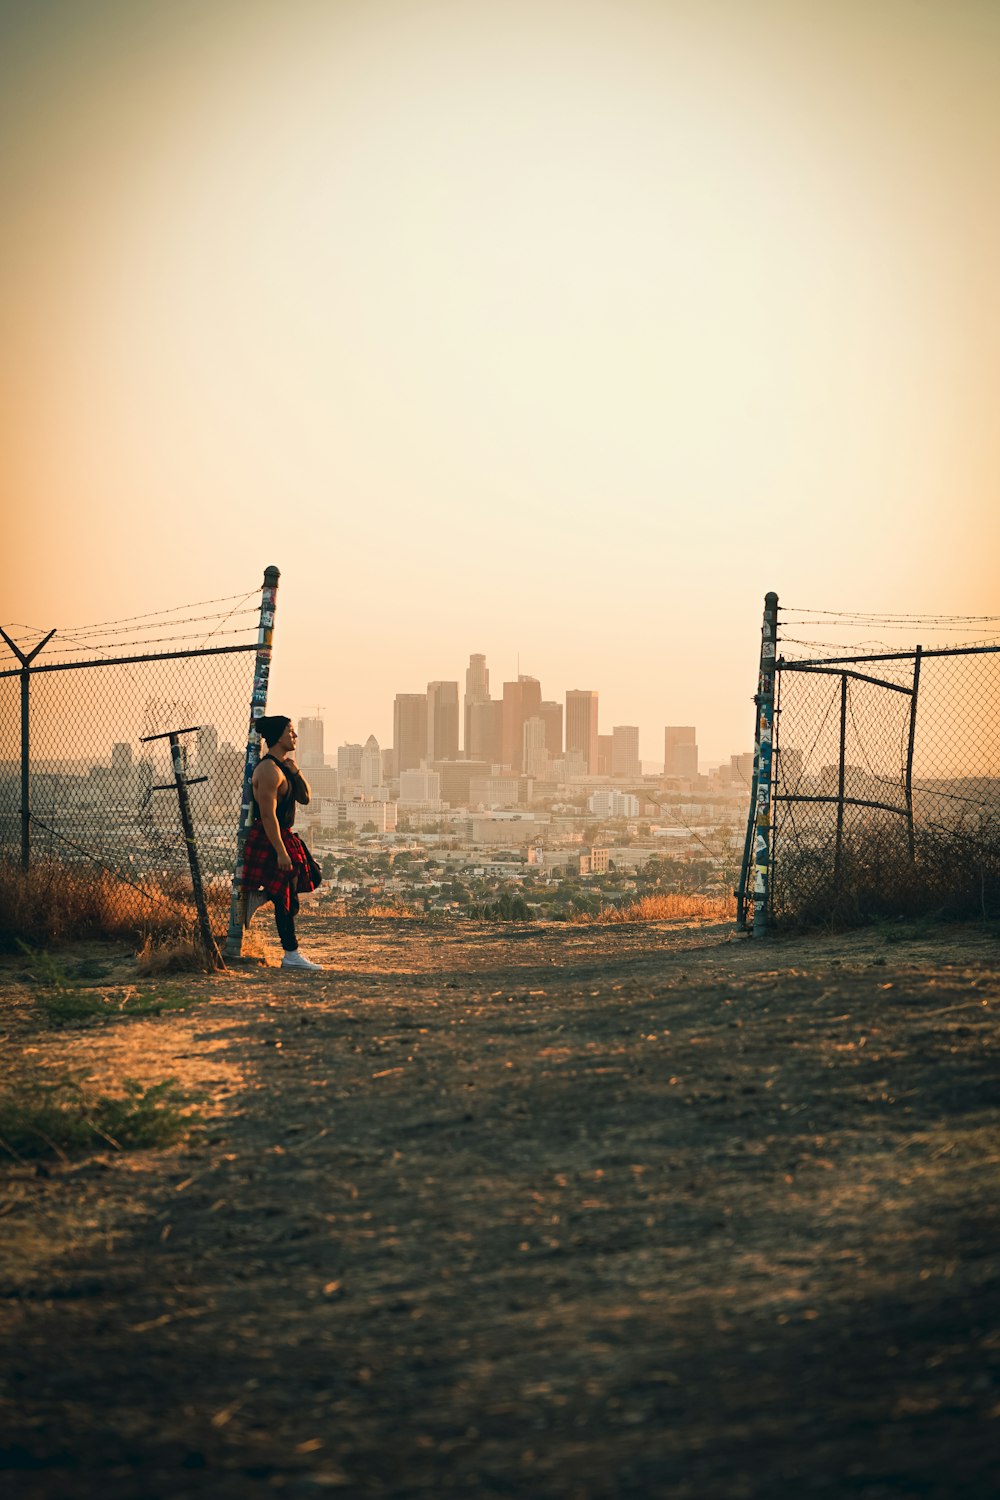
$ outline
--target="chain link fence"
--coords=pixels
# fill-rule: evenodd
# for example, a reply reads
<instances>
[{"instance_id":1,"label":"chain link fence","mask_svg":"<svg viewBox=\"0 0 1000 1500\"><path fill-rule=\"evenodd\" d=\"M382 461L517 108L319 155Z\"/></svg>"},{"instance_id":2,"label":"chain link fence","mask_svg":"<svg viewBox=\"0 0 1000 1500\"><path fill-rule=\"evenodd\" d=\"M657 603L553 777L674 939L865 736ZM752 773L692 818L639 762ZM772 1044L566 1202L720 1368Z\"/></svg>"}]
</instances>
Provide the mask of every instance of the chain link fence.
<instances>
[{"instance_id":1,"label":"chain link fence","mask_svg":"<svg viewBox=\"0 0 1000 1500\"><path fill-rule=\"evenodd\" d=\"M928 914L991 917L1000 916L1000 645L793 660L780 655L777 662L771 866L769 894L770 918L776 922L856 921L873 917Z\"/></svg>"},{"instance_id":2,"label":"chain link fence","mask_svg":"<svg viewBox=\"0 0 1000 1500\"><path fill-rule=\"evenodd\" d=\"M27 669L28 757L23 756L24 669L14 663L0 674L0 866L8 873L48 874L70 894L75 878L88 874L99 881L109 926L141 928L173 910L184 923L191 920L189 867L168 740L146 738L195 727L181 738L192 819L214 926L224 927L236 851L257 636L230 644L128 655L129 631L116 624L110 631L56 636ZM172 616L164 621L145 617L130 629L166 648L184 638L178 627L189 623ZM251 635L260 603L207 617L229 622L228 635ZM28 818L24 823L26 770Z\"/></svg>"}]
</instances>

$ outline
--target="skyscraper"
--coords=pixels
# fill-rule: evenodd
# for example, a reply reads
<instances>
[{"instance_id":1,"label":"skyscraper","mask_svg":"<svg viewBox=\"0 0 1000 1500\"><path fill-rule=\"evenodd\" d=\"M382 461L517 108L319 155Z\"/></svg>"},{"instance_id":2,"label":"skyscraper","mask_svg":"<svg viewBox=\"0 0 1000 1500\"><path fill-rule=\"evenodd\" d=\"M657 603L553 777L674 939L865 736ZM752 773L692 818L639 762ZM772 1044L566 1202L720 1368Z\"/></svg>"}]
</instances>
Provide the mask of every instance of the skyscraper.
<instances>
[{"instance_id":1,"label":"skyscraper","mask_svg":"<svg viewBox=\"0 0 1000 1500\"><path fill-rule=\"evenodd\" d=\"M696 729L692 726L667 726L665 730L665 742L664 775L690 778L698 775L698 750L696 740Z\"/></svg>"},{"instance_id":2,"label":"skyscraper","mask_svg":"<svg viewBox=\"0 0 1000 1500\"><path fill-rule=\"evenodd\" d=\"M470 705L469 728L469 740L466 753L468 758L498 764L502 762L503 752L503 703L499 700L488 700Z\"/></svg>"},{"instance_id":3,"label":"skyscraper","mask_svg":"<svg viewBox=\"0 0 1000 1500\"><path fill-rule=\"evenodd\" d=\"M541 704L541 688L538 680L528 675L520 675L516 682L504 682L503 690L502 762L516 772L523 771L523 734L524 724L529 717L538 717Z\"/></svg>"},{"instance_id":4,"label":"skyscraper","mask_svg":"<svg viewBox=\"0 0 1000 1500\"><path fill-rule=\"evenodd\" d=\"M371 735L366 742L360 756L360 778L363 796L370 797L382 784L382 759L380 747L375 736Z\"/></svg>"},{"instance_id":5,"label":"skyscraper","mask_svg":"<svg viewBox=\"0 0 1000 1500\"><path fill-rule=\"evenodd\" d=\"M418 768L427 755L427 696L423 693L402 693L395 696L393 719L394 747L397 754L397 774L410 769Z\"/></svg>"},{"instance_id":6,"label":"skyscraper","mask_svg":"<svg viewBox=\"0 0 1000 1500\"><path fill-rule=\"evenodd\" d=\"M459 686L457 682L437 681L428 683L427 694L427 757L429 761L458 758L459 742Z\"/></svg>"},{"instance_id":7,"label":"skyscraper","mask_svg":"<svg viewBox=\"0 0 1000 1500\"><path fill-rule=\"evenodd\" d=\"M545 733L546 727L543 719L539 715L526 719L523 731L523 767L526 774L532 777L543 778L547 770L549 754L545 744Z\"/></svg>"},{"instance_id":8,"label":"skyscraper","mask_svg":"<svg viewBox=\"0 0 1000 1500\"><path fill-rule=\"evenodd\" d=\"M467 758L470 754L472 736L471 723L471 710L476 703L490 701L489 684L489 675L485 655L477 653L470 655L469 665L466 671L464 706L463 747Z\"/></svg>"},{"instance_id":9,"label":"skyscraper","mask_svg":"<svg viewBox=\"0 0 1000 1500\"><path fill-rule=\"evenodd\" d=\"M539 706L538 713L545 725L545 747L551 756L557 758L563 754L563 705L553 700L543 700Z\"/></svg>"},{"instance_id":10,"label":"skyscraper","mask_svg":"<svg viewBox=\"0 0 1000 1500\"><path fill-rule=\"evenodd\" d=\"M612 734L611 774L616 777L638 778L641 774L641 768L639 756L639 730L637 726L614 726Z\"/></svg>"},{"instance_id":11,"label":"skyscraper","mask_svg":"<svg viewBox=\"0 0 1000 1500\"><path fill-rule=\"evenodd\" d=\"M324 766L324 721L318 717L303 717L298 722L299 743L297 748L299 762L303 768Z\"/></svg>"},{"instance_id":12,"label":"skyscraper","mask_svg":"<svg viewBox=\"0 0 1000 1500\"><path fill-rule=\"evenodd\" d=\"M568 690L566 694L566 753L576 751L582 755L588 775L597 774L598 756L598 692L587 690Z\"/></svg>"}]
</instances>

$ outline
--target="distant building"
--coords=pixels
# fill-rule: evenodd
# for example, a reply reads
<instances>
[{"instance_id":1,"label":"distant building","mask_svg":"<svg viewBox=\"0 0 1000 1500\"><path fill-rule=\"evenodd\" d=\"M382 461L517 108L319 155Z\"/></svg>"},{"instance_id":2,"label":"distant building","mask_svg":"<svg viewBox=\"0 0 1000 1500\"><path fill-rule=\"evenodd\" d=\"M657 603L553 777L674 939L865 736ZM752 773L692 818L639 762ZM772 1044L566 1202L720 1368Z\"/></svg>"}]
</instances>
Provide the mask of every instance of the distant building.
<instances>
[{"instance_id":1,"label":"distant building","mask_svg":"<svg viewBox=\"0 0 1000 1500\"><path fill-rule=\"evenodd\" d=\"M597 774L598 756L598 695L596 691L582 690L569 690L566 694L565 745L567 755L576 750L583 758L587 773L592 775Z\"/></svg>"},{"instance_id":2,"label":"distant building","mask_svg":"<svg viewBox=\"0 0 1000 1500\"><path fill-rule=\"evenodd\" d=\"M503 762L503 703L499 700L473 702L468 708L468 736L465 753L469 759L486 761L498 764Z\"/></svg>"},{"instance_id":3,"label":"distant building","mask_svg":"<svg viewBox=\"0 0 1000 1500\"><path fill-rule=\"evenodd\" d=\"M544 778L550 757L545 744L546 725L540 716L530 718L525 721L523 729L523 739L522 762L526 774L533 777Z\"/></svg>"},{"instance_id":4,"label":"distant building","mask_svg":"<svg viewBox=\"0 0 1000 1500\"><path fill-rule=\"evenodd\" d=\"M492 768L492 762L481 760L457 759L459 760L436 760L433 764L433 768L440 778L440 798L451 807L468 807L470 797L470 784L473 778L489 776Z\"/></svg>"},{"instance_id":5,"label":"distant building","mask_svg":"<svg viewBox=\"0 0 1000 1500\"><path fill-rule=\"evenodd\" d=\"M303 717L298 722L298 760L303 769L324 765L324 721L318 717Z\"/></svg>"},{"instance_id":6,"label":"distant building","mask_svg":"<svg viewBox=\"0 0 1000 1500\"><path fill-rule=\"evenodd\" d=\"M411 769L400 773L400 784L399 805L401 809L408 808L424 810L436 810L441 808L441 779L438 772L425 768Z\"/></svg>"},{"instance_id":7,"label":"distant building","mask_svg":"<svg viewBox=\"0 0 1000 1500\"><path fill-rule=\"evenodd\" d=\"M463 722L463 748L467 757L472 753L472 710L475 704L490 702L489 683L489 675L485 655L478 653L470 655L469 665L466 671Z\"/></svg>"},{"instance_id":8,"label":"distant building","mask_svg":"<svg viewBox=\"0 0 1000 1500\"><path fill-rule=\"evenodd\" d=\"M545 747L551 757L558 758L563 754L563 705L553 700L543 700L539 706L538 713L545 725Z\"/></svg>"},{"instance_id":9,"label":"distant building","mask_svg":"<svg viewBox=\"0 0 1000 1500\"><path fill-rule=\"evenodd\" d=\"M692 726L667 726L664 732L664 775L688 778L698 776L698 750L696 740L696 729Z\"/></svg>"},{"instance_id":10,"label":"distant building","mask_svg":"<svg viewBox=\"0 0 1000 1500\"><path fill-rule=\"evenodd\" d=\"M597 775L610 776L612 771L612 745L613 739L612 735L598 734L598 743Z\"/></svg>"},{"instance_id":11,"label":"distant building","mask_svg":"<svg viewBox=\"0 0 1000 1500\"><path fill-rule=\"evenodd\" d=\"M133 757L131 743L119 742L112 745L111 762L111 768L113 772L123 775L130 775L133 769ZM199 733L198 739L199 765L201 760L202 748L202 737L208 732L203 728ZM214 728L210 732L215 735Z\"/></svg>"},{"instance_id":12,"label":"distant building","mask_svg":"<svg viewBox=\"0 0 1000 1500\"><path fill-rule=\"evenodd\" d=\"M541 705L541 687L539 681L531 676L520 675L516 681L505 682L503 686L502 763L518 773L523 769L523 733L526 720L537 715Z\"/></svg>"},{"instance_id":13,"label":"distant building","mask_svg":"<svg viewBox=\"0 0 1000 1500\"><path fill-rule=\"evenodd\" d=\"M590 812L597 817L606 817L625 818L638 816L639 808L638 798L631 794L623 793L613 789L596 791L588 799L587 805Z\"/></svg>"},{"instance_id":14,"label":"distant building","mask_svg":"<svg viewBox=\"0 0 1000 1500\"><path fill-rule=\"evenodd\" d=\"M613 777L636 779L641 778L641 770L639 754L639 730L637 726L614 726L612 734L611 773Z\"/></svg>"},{"instance_id":15,"label":"distant building","mask_svg":"<svg viewBox=\"0 0 1000 1500\"><path fill-rule=\"evenodd\" d=\"M432 761L438 759L457 759L459 752L459 690L457 682L435 681L427 684L427 737L426 758Z\"/></svg>"},{"instance_id":16,"label":"distant building","mask_svg":"<svg viewBox=\"0 0 1000 1500\"><path fill-rule=\"evenodd\" d=\"M375 797L382 786L382 759L380 747L375 736L371 735L366 742L360 757L360 780L363 796L369 798Z\"/></svg>"},{"instance_id":17,"label":"distant building","mask_svg":"<svg viewBox=\"0 0 1000 1500\"><path fill-rule=\"evenodd\" d=\"M427 697L425 693L402 693L395 696L393 722L394 746L397 758L397 774L420 765L427 756L427 742L428 720Z\"/></svg>"},{"instance_id":18,"label":"distant building","mask_svg":"<svg viewBox=\"0 0 1000 1500\"><path fill-rule=\"evenodd\" d=\"M346 743L338 747L337 758L337 771L341 787L350 782L360 785L361 777L361 759L363 748L360 744Z\"/></svg>"}]
</instances>

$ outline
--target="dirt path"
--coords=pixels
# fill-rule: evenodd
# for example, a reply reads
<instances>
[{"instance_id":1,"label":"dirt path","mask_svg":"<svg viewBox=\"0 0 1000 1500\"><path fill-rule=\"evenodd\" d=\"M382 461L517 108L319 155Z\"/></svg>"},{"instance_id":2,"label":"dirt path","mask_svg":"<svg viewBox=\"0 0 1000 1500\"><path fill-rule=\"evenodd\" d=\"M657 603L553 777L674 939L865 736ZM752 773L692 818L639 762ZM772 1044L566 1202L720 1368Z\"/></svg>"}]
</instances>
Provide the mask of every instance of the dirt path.
<instances>
[{"instance_id":1,"label":"dirt path","mask_svg":"<svg viewBox=\"0 0 1000 1500\"><path fill-rule=\"evenodd\" d=\"M7 1071L84 1069L97 1087L174 1076L200 1093L202 1122L183 1147L93 1158L39 1174L16 1164L2 1171L0 1487L17 1500L176 1500L284 1495L606 1497L746 1500L780 1495L982 1497L995 1493L1000 1427L997 1080L1000 946L995 935L951 931L888 944L882 935L755 944L730 940L728 928L438 928L407 921L368 924L311 918L302 945L331 966L315 978L267 970L184 980L200 1003L180 1013L57 1032L41 1028L30 990L8 965L3 1007Z\"/></svg>"}]
</instances>

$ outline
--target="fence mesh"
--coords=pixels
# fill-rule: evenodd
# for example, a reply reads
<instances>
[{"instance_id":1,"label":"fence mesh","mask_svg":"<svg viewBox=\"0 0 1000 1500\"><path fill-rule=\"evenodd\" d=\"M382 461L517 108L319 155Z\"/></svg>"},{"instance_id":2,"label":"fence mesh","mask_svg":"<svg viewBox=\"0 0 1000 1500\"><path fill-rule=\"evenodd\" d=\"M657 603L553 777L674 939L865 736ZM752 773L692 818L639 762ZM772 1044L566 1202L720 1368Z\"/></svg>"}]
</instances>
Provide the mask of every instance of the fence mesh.
<instances>
[{"instance_id":1,"label":"fence mesh","mask_svg":"<svg viewBox=\"0 0 1000 1500\"><path fill-rule=\"evenodd\" d=\"M206 887L216 924L223 926L235 853L256 645L252 640L166 659L144 656L85 665L78 658L93 656L93 641L84 635L75 657L33 662L29 677L30 870L58 872L70 892L73 876L102 872L105 915L140 929L155 910L162 918L166 907L190 921L188 856L181 825L168 739L143 743L145 737L197 726L181 738L186 778L205 778L189 786L188 795ZM17 869L22 855L21 674L15 663L11 674L0 677L0 865ZM144 620L139 628L155 639L161 632Z\"/></svg>"},{"instance_id":2,"label":"fence mesh","mask_svg":"<svg viewBox=\"0 0 1000 1500\"><path fill-rule=\"evenodd\" d=\"M874 657L808 668L796 661L779 661L770 903L772 919L807 921L928 913L1000 916L1000 647L917 653L889 661Z\"/></svg>"}]
</instances>

